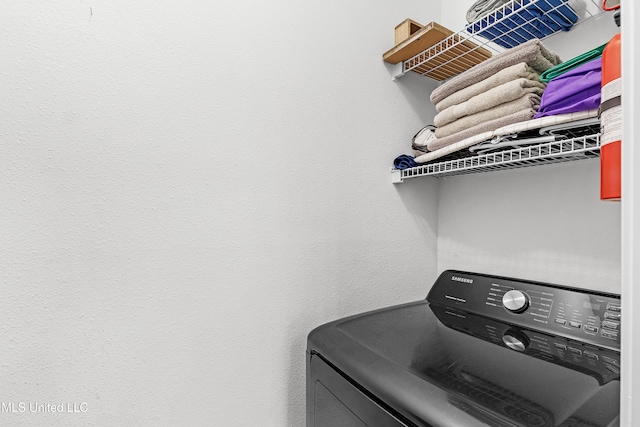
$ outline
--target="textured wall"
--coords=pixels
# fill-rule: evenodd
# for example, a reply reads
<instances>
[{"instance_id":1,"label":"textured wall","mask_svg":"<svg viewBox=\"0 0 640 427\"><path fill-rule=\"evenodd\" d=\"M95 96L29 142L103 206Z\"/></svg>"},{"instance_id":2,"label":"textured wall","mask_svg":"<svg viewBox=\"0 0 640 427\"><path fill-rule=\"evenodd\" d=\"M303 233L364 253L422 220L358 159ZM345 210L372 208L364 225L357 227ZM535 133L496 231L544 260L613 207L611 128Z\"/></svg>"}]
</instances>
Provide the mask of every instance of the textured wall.
<instances>
[{"instance_id":1,"label":"textured wall","mask_svg":"<svg viewBox=\"0 0 640 427\"><path fill-rule=\"evenodd\" d=\"M430 180L393 186L386 171L430 112L426 99L433 84L411 75L394 84L380 54L392 46L394 25L409 17L425 23L440 15L437 1L365 2L319 2L278 0L270 2L123 1L83 0L73 2L28 0L2 5L0 53L0 198L0 383L0 425L165 425L302 426L304 418L304 356L306 335L314 326L347 314L424 297L436 273L437 181ZM51 411L66 403L63 414Z\"/></svg>"},{"instance_id":2,"label":"textured wall","mask_svg":"<svg viewBox=\"0 0 640 427\"><path fill-rule=\"evenodd\" d=\"M442 182L439 200L438 259L439 270L454 268L549 282L558 284L620 293L620 204L615 202L603 202L599 200L599 160L578 162L468 176L454 177Z\"/></svg>"}]
</instances>

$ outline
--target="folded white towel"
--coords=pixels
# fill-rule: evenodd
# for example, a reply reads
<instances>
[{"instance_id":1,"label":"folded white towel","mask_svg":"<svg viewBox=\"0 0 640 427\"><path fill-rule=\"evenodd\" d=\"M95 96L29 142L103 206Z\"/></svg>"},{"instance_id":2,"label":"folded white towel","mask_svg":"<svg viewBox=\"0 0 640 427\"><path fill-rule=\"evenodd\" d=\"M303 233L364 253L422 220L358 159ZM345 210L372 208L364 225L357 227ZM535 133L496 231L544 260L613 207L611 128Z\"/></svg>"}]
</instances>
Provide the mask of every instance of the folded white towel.
<instances>
[{"instance_id":1,"label":"folded white towel","mask_svg":"<svg viewBox=\"0 0 640 427\"><path fill-rule=\"evenodd\" d=\"M481 142L489 141L496 136L510 135L516 133L528 131L554 125L587 119L597 116L598 109L554 116L548 116L541 118L529 120L528 118L502 126L492 131L481 131L477 130L469 136L456 134L437 141L440 145L431 144L431 147L434 151L415 157L416 163L426 163L437 159L460 150L468 148ZM520 114L524 114L526 118L530 112L522 111L524 112L514 114L516 118L520 118ZM503 122L512 121L513 117L505 117Z\"/></svg>"},{"instance_id":2,"label":"folded white towel","mask_svg":"<svg viewBox=\"0 0 640 427\"><path fill-rule=\"evenodd\" d=\"M540 95L529 93L517 99L474 114L463 117L451 123L436 129L435 134L438 139L463 131L470 129L487 122L524 110L531 110L536 112L540 103ZM483 129L483 131L492 130L498 127L491 129ZM432 151L431 146L429 146L429 150ZM504 126L504 123L499 126Z\"/></svg>"},{"instance_id":3,"label":"folded white towel","mask_svg":"<svg viewBox=\"0 0 640 427\"><path fill-rule=\"evenodd\" d=\"M524 78L519 79L508 82L493 88L485 92L475 96L464 102L450 107L437 114L434 119L434 126L441 127L453 122L460 118L484 111L505 103L518 99L527 94L532 93L541 96L545 88L545 84L539 81L531 80Z\"/></svg>"},{"instance_id":4,"label":"folded white towel","mask_svg":"<svg viewBox=\"0 0 640 427\"><path fill-rule=\"evenodd\" d=\"M443 138L438 138L428 147L431 152L433 152L468 138L477 137L487 138L494 130L511 124L529 120L535 115L536 110L529 108L524 109L501 117L486 121L481 122L475 126L463 129L461 131ZM427 160L422 155L415 161L420 162ZM478 143L483 140L477 140Z\"/></svg>"},{"instance_id":5,"label":"folded white towel","mask_svg":"<svg viewBox=\"0 0 640 427\"><path fill-rule=\"evenodd\" d=\"M486 60L464 72L454 77L445 83L433 90L430 97L432 103L437 104L452 94L458 91L481 81L497 73L501 70L512 65L524 62L539 73L543 72L562 62L557 54L547 49L539 39L532 39L520 45L505 51Z\"/></svg>"},{"instance_id":6,"label":"folded white towel","mask_svg":"<svg viewBox=\"0 0 640 427\"><path fill-rule=\"evenodd\" d=\"M520 78L524 78L535 81L540 81L540 74L523 61L503 69L476 83L455 92L436 104L436 109L440 112L454 105L459 104L470 99L475 96L483 93L495 87Z\"/></svg>"}]
</instances>

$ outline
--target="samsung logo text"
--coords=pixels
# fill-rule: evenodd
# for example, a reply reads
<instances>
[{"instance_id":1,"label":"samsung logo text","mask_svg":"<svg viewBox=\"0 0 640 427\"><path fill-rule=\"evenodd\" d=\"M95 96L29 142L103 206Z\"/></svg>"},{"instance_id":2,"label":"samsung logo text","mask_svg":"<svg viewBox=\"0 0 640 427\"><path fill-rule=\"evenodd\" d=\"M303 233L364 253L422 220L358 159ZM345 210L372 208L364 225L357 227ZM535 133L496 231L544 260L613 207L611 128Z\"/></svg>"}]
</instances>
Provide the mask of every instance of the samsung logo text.
<instances>
[{"instance_id":1,"label":"samsung logo text","mask_svg":"<svg viewBox=\"0 0 640 427\"><path fill-rule=\"evenodd\" d=\"M473 279L465 278L457 276L453 276L452 275L451 280L454 281L471 284L473 283Z\"/></svg>"}]
</instances>

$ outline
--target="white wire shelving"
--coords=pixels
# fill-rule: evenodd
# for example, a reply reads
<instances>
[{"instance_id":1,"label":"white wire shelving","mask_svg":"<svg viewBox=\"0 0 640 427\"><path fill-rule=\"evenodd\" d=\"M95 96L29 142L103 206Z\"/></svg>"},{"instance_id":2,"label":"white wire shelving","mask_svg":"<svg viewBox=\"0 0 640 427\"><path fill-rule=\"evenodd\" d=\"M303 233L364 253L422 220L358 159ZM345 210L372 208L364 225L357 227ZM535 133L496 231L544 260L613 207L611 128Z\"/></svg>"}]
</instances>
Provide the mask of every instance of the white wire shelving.
<instances>
[{"instance_id":1,"label":"white wire shelving","mask_svg":"<svg viewBox=\"0 0 640 427\"><path fill-rule=\"evenodd\" d=\"M544 39L560 31L575 27L591 18L604 12L600 5L600 0L512 0L494 11L478 19L464 28L418 54L397 64L393 74L395 79L411 71L439 80L436 76L453 76L469 69L473 64L472 58L485 49L493 54L500 53L508 47L512 47L532 38Z\"/></svg>"},{"instance_id":2,"label":"white wire shelving","mask_svg":"<svg viewBox=\"0 0 640 427\"><path fill-rule=\"evenodd\" d=\"M400 183L407 179L428 176L442 177L483 172L520 168L548 164L591 159L600 156L600 134L594 134L524 147L516 148L508 150L422 165L418 167L400 170L391 168L392 183Z\"/></svg>"},{"instance_id":3,"label":"white wire shelving","mask_svg":"<svg viewBox=\"0 0 640 427\"><path fill-rule=\"evenodd\" d=\"M568 30L604 12L598 0L512 0L496 10L482 17L428 49L396 65L396 78L410 71L438 80L437 76L447 75L452 76L464 72L472 66L473 58L483 48L495 54L533 38L544 39L564 30ZM400 183L407 179L426 176L443 177L582 160L594 158L600 156L600 140L599 129L593 129L589 132L567 135L559 140L533 145L521 146L506 150L474 155L463 155L453 159L445 159L403 170L391 169L392 183Z\"/></svg>"}]
</instances>

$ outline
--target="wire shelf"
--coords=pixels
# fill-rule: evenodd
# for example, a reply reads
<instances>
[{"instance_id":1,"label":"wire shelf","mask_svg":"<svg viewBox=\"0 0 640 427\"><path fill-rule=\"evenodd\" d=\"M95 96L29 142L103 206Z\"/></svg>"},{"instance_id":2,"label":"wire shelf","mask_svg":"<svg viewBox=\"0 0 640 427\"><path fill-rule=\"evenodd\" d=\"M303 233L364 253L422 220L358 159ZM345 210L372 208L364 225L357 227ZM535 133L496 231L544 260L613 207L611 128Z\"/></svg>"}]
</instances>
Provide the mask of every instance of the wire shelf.
<instances>
[{"instance_id":1,"label":"wire shelf","mask_svg":"<svg viewBox=\"0 0 640 427\"><path fill-rule=\"evenodd\" d=\"M473 58L485 49L494 54L502 52L506 48L513 47L533 38L544 39L560 31L566 31L604 12L597 0L512 0L489 14L467 25L466 28L448 37L431 47L399 64L396 77L412 71L437 80L443 80L437 76L449 77L462 73L474 65Z\"/></svg>"},{"instance_id":2,"label":"wire shelf","mask_svg":"<svg viewBox=\"0 0 640 427\"><path fill-rule=\"evenodd\" d=\"M600 156L600 133L578 137L491 153L423 165L418 167L401 170L391 168L393 183L400 183L406 179L427 176L441 177L510 169L590 159Z\"/></svg>"}]
</instances>

